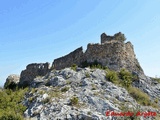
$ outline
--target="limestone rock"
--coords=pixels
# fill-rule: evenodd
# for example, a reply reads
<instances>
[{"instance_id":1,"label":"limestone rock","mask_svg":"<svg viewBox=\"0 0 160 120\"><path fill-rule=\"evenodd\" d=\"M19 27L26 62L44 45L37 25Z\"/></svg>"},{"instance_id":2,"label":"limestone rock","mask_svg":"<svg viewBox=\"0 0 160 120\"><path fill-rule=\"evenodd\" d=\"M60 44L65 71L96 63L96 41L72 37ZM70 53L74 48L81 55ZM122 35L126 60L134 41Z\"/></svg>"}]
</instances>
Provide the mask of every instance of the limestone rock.
<instances>
[{"instance_id":1,"label":"limestone rock","mask_svg":"<svg viewBox=\"0 0 160 120\"><path fill-rule=\"evenodd\" d=\"M18 75L13 74L8 76L4 85L4 88L7 89L7 88L12 89L16 89L14 88L18 87L19 79L20 81L20 76Z\"/></svg>"},{"instance_id":2,"label":"limestone rock","mask_svg":"<svg viewBox=\"0 0 160 120\"><path fill-rule=\"evenodd\" d=\"M76 120L107 120L118 119L113 116L105 116L105 113L107 110L121 112L121 106L123 105L127 107L128 105L129 109L135 108L139 105L130 95L126 89L115 85L107 80L105 77L106 71L98 69L82 68L77 71L75 71L70 68L66 68L61 70L53 70L46 75L40 78L35 78L32 82L32 84L38 83L42 81L40 86L34 86L36 90L33 93L32 91L25 96L27 100L24 102L28 109L25 112L25 117L31 119L33 118L37 120L49 120L47 119L53 120L58 119L65 120L63 119ZM158 90L158 86L156 85L147 87L149 84L149 80L141 80L142 88L151 92L147 95L155 96L160 94ZM74 105L71 104L71 99L74 97L78 99L78 103ZM139 107L143 111L150 109L142 106ZM142 116L142 120L150 120L143 117ZM46 82L50 82L50 86L49 83L46 87ZM152 111L156 111L154 108ZM137 83L133 83L137 85ZM142 77L145 79L147 78ZM32 103L31 99L32 97ZM87 77L86 75L87 72Z\"/></svg>"}]
</instances>

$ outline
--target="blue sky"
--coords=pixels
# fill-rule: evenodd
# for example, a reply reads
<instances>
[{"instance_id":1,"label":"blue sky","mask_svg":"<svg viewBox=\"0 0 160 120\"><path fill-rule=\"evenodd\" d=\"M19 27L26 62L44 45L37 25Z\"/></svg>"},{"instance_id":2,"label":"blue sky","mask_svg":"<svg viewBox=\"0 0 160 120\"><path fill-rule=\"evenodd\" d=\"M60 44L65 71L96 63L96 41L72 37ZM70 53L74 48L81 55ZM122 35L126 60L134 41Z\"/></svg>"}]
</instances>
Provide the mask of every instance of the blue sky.
<instances>
[{"instance_id":1,"label":"blue sky","mask_svg":"<svg viewBox=\"0 0 160 120\"><path fill-rule=\"evenodd\" d=\"M146 75L156 77L154 76L160 77L160 56L159 52L160 38L160 6L160 0L91 0L13 0L0 0L0 85L2 86L5 81L7 76L11 74L20 74L21 70L24 70L27 64L34 63L48 62L52 63L54 59L62 56L67 54L72 51L78 47L83 46L85 50L88 43L96 43L100 42L100 34L104 32L109 35L112 35L120 31L126 35L127 41L131 41L133 43L136 55Z\"/></svg>"}]
</instances>

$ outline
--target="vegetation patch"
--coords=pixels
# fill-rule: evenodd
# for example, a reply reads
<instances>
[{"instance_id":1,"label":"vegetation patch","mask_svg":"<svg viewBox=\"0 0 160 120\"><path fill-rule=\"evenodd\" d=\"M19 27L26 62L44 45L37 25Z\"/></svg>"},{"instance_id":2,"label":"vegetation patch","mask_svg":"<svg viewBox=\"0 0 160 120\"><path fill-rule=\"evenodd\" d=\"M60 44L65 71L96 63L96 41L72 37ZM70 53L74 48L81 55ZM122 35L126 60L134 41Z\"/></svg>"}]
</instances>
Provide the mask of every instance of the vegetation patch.
<instances>
[{"instance_id":1,"label":"vegetation patch","mask_svg":"<svg viewBox=\"0 0 160 120\"><path fill-rule=\"evenodd\" d=\"M74 63L71 67L72 70L76 71L77 69L77 65L75 64Z\"/></svg>"},{"instance_id":2,"label":"vegetation patch","mask_svg":"<svg viewBox=\"0 0 160 120\"><path fill-rule=\"evenodd\" d=\"M106 67L101 65L103 64L99 63L96 59L94 62L89 62L85 61L81 63L81 66L82 68L89 67L92 69L95 69L96 68L105 70L109 68Z\"/></svg>"},{"instance_id":3,"label":"vegetation patch","mask_svg":"<svg viewBox=\"0 0 160 120\"><path fill-rule=\"evenodd\" d=\"M131 86L132 80L132 74L126 70L125 69L121 69L121 71L119 73L119 77L122 81L121 82L123 87L127 87L127 88Z\"/></svg>"},{"instance_id":4,"label":"vegetation patch","mask_svg":"<svg viewBox=\"0 0 160 120\"><path fill-rule=\"evenodd\" d=\"M90 76L91 75L87 72L86 71L85 75L88 79Z\"/></svg>"},{"instance_id":5,"label":"vegetation patch","mask_svg":"<svg viewBox=\"0 0 160 120\"><path fill-rule=\"evenodd\" d=\"M126 88L130 87L133 80L133 78L136 79L134 77L131 73L124 69L121 69L119 73L115 71L110 70L108 69L106 74L106 78L111 82L115 84L120 85Z\"/></svg>"},{"instance_id":6,"label":"vegetation patch","mask_svg":"<svg viewBox=\"0 0 160 120\"><path fill-rule=\"evenodd\" d=\"M71 88L69 87L65 87L61 89L61 92L65 92L69 90Z\"/></svg>"},{"instance_id":7,"label":"vegetation patch","mask_svg":"<svg viewBox=\"0 0 160 120\"><path fill-rule=\"evenodd\" d=\"M25 94L26 93L28 89L26 88L27 89L22 89L16 90L14 91L9 89L1 90L0 93L0 120L22 120L23 118L23 114L26 109L26 106L25 106L21 103Z\"/></svg>"},{"instance_id":8,"label":"vegetation patch","mask_svg":"<svg viewBox=\"0 0 160 120\"><path fill-rule=\"evenodd\" d=\"M51 98L59 98L63 96L62 93L58 87L54 87L56 88L53 88L53 90L49 91L48 94Z\"/></svg>"},{"instance_id":9,"label":"vegetation patch","mask_svg":"<svg viewBox=\"0 0 160 120\"><path fill-rule=\"evenodd\" d=\"M126 105L121 105L121 108L122 112L126 112L130 111L130 112L135 114L132 116L124 116L123 119L126 120L140 120L140 117L136 115L137 113L137 112L141 111L139 106L136 106L136 108L131 107L133 108L128 107L128 105L124 106Z\"/></svg>"},{"instance_id":10,"label":"vegetation patch","mask_svg":"<svg viewBox=\"0 0 160 120\"><path fill-rule=\"evenodd\" d=\"M106 77L109 81L113 83L118 84L119 80L117 73L115 71L107 70Z\"/></svg>"},{"instance_id":11,"label":"vegetation patch","mask_svg":"<svg viewBox=\"0 0 160 120\"><path fill-rule=\"evenodd\" d=\"M73 96L70 100L70 104L73 105L77 105L79 101L78 98L78 97Z\"/></svg>"},{"instance_id":12,"label":"vegetation patch","mask_svg":"<svg viewBox=\"0 0 160 120\"><path fill-rule=\"evenodd\" d=\"M32 102L36 99L33 97L32 97L28 98L29 103L30 102Z\"/></svg>"},{"instance_id":13,"label":"vegetation patch","mask_svg":"<svg viewBox=\"0 0 160 120\"><path fill-rule=\"evenodd\" d=\"M147 94L143 92L139 89L135 87L130 87L127 89L130 94L139 104L147 106L151 105L151 102L148 95Z\"/></svg>"}]
</instances>

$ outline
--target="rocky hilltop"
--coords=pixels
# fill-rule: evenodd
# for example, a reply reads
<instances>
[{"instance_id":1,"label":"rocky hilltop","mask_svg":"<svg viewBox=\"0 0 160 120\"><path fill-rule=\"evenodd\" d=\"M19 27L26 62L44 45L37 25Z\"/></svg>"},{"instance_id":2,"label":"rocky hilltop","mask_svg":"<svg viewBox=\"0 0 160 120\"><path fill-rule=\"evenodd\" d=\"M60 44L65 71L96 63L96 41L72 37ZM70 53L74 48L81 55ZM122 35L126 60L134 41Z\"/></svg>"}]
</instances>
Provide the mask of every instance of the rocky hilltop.
<instances>
[{"instance_id":1,"label":"rocky hilltop","mask_svg":"<svg viewBox=\"0 0 160 120\"><path fill-rule=\"evenodd\" d=\"M26 108L24 114L24 119L43 120L124 120L133 120L137 119L144 120L149 120L160 119L159 112L160 114L160 82L152 78L145 75L138 61L134 52L133 46L130 41L125 43L125 35L119 32L112 36L109 36L104 33L101 36L101 44L88 44L87 49L84 53L82 47L75 50L67 55L60 58L54 60L51 67L49 67L49 63L34 63L27 65L26 69L21 72L20 76L12 75L7 78L4 88L8 89L9 88L14 90L17 86L19 88L28 87L29 89L26 93L23 100L22 99L22 103ZM131 112L135 114L132 116L117 116L107 112L107 111L120 113L125 112ZM135 115L140 112L142 114ZM153 113L151 116L149 112Z\"/></svg>"}]
</instances>

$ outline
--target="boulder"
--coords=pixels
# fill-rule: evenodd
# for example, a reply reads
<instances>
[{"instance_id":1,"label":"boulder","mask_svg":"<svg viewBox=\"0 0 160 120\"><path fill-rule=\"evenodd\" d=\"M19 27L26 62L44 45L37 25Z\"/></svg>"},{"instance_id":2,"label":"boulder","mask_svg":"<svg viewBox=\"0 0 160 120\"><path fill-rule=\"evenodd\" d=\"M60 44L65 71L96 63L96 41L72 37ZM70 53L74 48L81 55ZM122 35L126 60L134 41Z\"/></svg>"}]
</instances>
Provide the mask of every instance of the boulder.
<instances>
[{"instance_id":1,"label":"boulder","mask_svg":"<svg viewBox=\"0 0 160 120\"><path fill-rule=\"evenodd\" d=\"M13 74L8 76L4 85L4 88L6 89L10 88L8 89L15 89L18 85L20 78L20 76L18 75Z\"/></svg>"}]
</instances>

